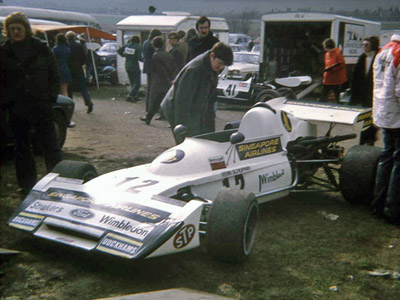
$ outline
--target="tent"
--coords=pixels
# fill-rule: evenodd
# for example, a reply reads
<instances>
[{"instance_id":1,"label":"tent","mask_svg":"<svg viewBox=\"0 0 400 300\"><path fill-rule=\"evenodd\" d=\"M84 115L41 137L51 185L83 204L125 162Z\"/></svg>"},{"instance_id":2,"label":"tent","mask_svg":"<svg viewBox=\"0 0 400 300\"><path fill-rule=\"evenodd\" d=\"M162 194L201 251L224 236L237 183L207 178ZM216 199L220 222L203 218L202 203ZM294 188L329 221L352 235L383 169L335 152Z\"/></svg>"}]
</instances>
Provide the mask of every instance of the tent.
<instances>
[{"instance_id":1,"label":"tent","mask_svg":"<svg viewBox=\"0 0 400 300\"><path fill-rule=\"evenodd\" d=\"M54 36L58 33L62 32L63 33L70 31L74 31L77 34L85 34L86 38L86 42L90 42L94 39L99 39L116 40L116 37L113 35L95 28L90 27L83 25L31 25L32 31L36 36L39 32L43 34L48 44L49 44L49 36ZM91 57L94 68L94 72L96 83L97 88L99 88L98 80L95 62L94 57L92 52L92 57Z\"/></svg>"}]
</instances>

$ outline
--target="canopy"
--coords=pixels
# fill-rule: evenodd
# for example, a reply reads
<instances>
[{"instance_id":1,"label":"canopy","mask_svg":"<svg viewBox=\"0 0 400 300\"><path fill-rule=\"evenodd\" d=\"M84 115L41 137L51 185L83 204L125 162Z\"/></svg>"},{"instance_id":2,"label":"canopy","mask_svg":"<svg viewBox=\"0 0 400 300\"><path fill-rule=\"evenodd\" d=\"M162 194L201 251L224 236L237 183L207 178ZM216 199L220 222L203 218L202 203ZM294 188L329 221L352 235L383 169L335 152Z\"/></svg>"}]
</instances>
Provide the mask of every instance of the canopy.
<instances>
[{"instance_id":1,"label":"canopy","mask_svg":"<svg viewBox=\"0 0 400 300\"><path fill-rule=\"evenodd\" d=\"M90 27L83 25L31 25L32 30L34 34L38 32L45 33L52 32L50 31L62 32L73 31L78 34L82 34L82 33L86 34L90 36L90 38L101 38L109 40L116 40L116 37L113 35L95 28Z\"/></svg>"}]
</instances>

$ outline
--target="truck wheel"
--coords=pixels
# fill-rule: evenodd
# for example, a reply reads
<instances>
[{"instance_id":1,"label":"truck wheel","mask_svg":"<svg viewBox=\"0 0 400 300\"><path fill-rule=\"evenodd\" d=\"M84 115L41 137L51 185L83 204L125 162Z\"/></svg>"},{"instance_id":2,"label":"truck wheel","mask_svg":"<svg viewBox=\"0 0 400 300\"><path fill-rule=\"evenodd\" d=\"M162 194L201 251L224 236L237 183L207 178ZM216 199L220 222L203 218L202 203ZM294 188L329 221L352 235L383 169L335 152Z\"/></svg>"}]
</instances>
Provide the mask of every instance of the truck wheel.
<instances>
[{"instance_id":1,"label":"truck wheel","mask_svg":"<svg viewBox=\"0 0 400 300\"><path fill-rule=\"evenodd\" d=\"M248 193L241 190L222 188L219 192L209 211L207 226L207 249L212 258L221 261L233 263L237 263L242 261L248 257L253 247L256 235L258 218L258 203L253 193Z\"/></svg>"},{"instance_id":2,"label":"truck wheel","mask_svg":"<svg viewBox=\"0 0 400 300\"><path fill-rule=\"evenodd\" d=\"M256 103L259 102L266 102L275 98L281 97L281 96L276 90L268 89L269 90L264 90L260 92L259 93L256 98Z\"/></svg>"},{"instance_id":3,"label":"truck wheel","mask_svg":"<svg viewBox=\"0 0 400 300\"><path fill-rule=\"evenodd\" d=\"M57 173L62 177L78 179L82 179L84 183L98 176L97 170L92 164L85 162L76 161L68 160L64 160L60 162L53 168L52 172Z\"/></svg>"},{"instance_id":4,"label":"truck wheel","mask_svg":"<svg viewBox=\"0 0 400 300\"><path fill-rule=\"evenodd\" d=\"M282 88L278 88L277 91L282 97L286 97L288 99L295 100L296 98L296 96L292 89L284 87L280 87Z\"/></svg>"},{"instance_id":5,"label":"truck wheel","mask_svg":"<svg viewBox=\"0 0 400 300\"><path fill-rule=\"evenodd\" d=\"M379 148L365 145L357 145L350 148L343 160L340 168L339 177L339 184L342 194L347 202L357 204L364 204L369 205L373 199L373 195L377 168L381 151Z\"/></svg>"},{"instance_id":6,"label":"truck wheel","mask_svg":"<svg viewBox=\"0 0 400 300\"><path fill-rule=\"evenodd\" d=\"M65 142L67 133L67 127L68 125L66 119L63 114L62 112L57 109L55 110L54 111L54 119L55 129L56 133L57 143L60 149L62 148Z\"/></svg>"}]
</instances>

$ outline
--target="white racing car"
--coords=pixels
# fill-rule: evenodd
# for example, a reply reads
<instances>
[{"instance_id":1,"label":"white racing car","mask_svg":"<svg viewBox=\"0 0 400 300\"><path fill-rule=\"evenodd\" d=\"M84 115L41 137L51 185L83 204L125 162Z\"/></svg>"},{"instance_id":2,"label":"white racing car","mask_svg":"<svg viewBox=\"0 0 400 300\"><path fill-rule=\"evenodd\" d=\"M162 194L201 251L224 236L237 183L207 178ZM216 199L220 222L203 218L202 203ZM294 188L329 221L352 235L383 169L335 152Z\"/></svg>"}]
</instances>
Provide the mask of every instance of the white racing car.
<instances>
[{"instance_id":1,"label":"white racing car","mask_svg":"<svg viewBox=\"0 0 400 300\"><path fill-rule=\"evenodd\" d=\"M293 191L341 191L347 200L353 202L369 202L380 150L367 146L354 146L344 155L344 148L339 146L338 142L355 137L355 134L330 136L334 124L347 124L359 128L370 118L371 110L344 106L292 101L278 98L265 103L258 103L245 114L240 122L233 122L222 131L194 137L187 137L184 142L162 153L152 163L114 171L97 177L96 169L89 163L63 160L54 170L39 181L7 222L10 226L26 231L37 237L94 252L103 252L132 259L148 258L185 251L199 246L203 242L211 256L216 259L231 262L240 262L250 255L256 236L259 204L286 196ZM332 125L325 136L316 136L317 126L320 122L327 122Z\"/></svg>"},{"instance_id":2,"label":"white racing car","mask_svg":"<svg viewBox=\"0 0 400 300\"><path fill-rule=\"evenodd\" d=\"M233 79L227 74L221 74L218 81L217 90L218 101L246 105L253 105L259 102L264 102L279 97L286 97L290 99L296 99L298 92L309 87L312 82L311 76L294 76L279 78L275 78L274 80L266 81L260 80L257 74L254 74L250 77L243 80ZM310 88L314 89L316 85L314 85Z\"/></svg>"}]
</instances>

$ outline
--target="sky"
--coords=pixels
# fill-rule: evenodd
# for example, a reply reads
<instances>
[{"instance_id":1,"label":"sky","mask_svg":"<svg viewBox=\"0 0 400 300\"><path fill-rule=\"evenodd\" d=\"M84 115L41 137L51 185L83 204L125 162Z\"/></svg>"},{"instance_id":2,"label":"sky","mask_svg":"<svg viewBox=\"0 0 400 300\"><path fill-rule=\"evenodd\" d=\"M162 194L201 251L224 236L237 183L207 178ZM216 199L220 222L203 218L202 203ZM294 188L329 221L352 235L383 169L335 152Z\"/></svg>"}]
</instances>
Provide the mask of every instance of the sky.
<instances>
[{"instance_id":1,"label":"sky","mask_svg":"<svg viewBox=\"0 0 400 300\"><path fill-rule=\"evenodd\" d=\"M95 13L111 13L114 11L122 12L125 10L131 13L147 13L148 6L152 5L157 8L156 12L160 13L163 11L187 11L194 14L199 13L209 14L224 13L237 13L249 11L259 11L268 12L274 9L286 10L288 8L295 10L299 8L303 9L308 8L314 11L320 11L339 10L352 11L356 9L364 10L365 9L376 10L378 7L387 8L394 6L400 7L400 0L304 0L300 1L296 0L111 0L69 0L65 1L55 0L3 0L4 5L22 6L59 9L79 11L90 13L91 9Z\"/></svg>"}]
</instances>

